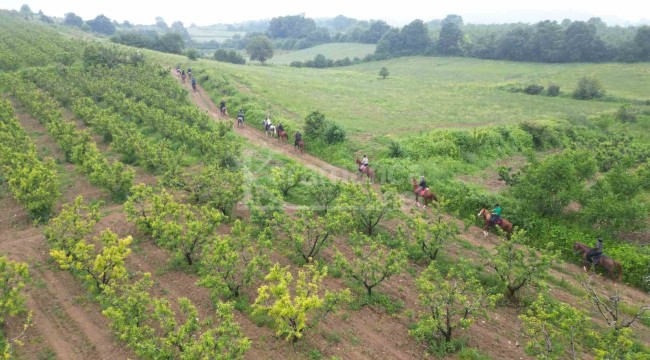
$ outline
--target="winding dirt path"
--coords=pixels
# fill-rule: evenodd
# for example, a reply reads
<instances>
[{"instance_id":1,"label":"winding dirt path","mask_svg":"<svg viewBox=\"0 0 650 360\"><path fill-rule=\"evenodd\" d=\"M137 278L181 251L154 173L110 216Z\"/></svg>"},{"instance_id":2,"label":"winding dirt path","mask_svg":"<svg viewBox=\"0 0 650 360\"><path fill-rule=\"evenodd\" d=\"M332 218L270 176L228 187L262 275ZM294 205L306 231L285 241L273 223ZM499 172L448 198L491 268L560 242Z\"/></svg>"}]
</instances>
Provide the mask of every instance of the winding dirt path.
<instances>
[{"instance_id":1,"label":"winding dirt path","mask_svg":"<svg viewBox=\"0 0 650 360\"><path fill-rule=\"evenodd\" d=\"M221 116L217 106L211 101L204 89L197 85L197 91L192 92L190 87L188 87L192 101L202 109L206 111L217 121L235 121L234 131L244 137L250 142L258 146L280 153L333 180L347 181L360 179L357 174L345 169L335 166L307 153L298 153L291 144L280 144L276 138L267 137L261 129L261 118L259 122L260 129L254 128L249 123L240 128L236 126L236 120ZM603 292L619 291L635 305L650 304L650 295L636 288L621 284L614 284L610 281L603 280L595 282L594 287ZM493 234L484 237L482 229L476 226L471 226L462 234L463 238L469 241L472 245L485 247L490 250L500 243L499 237ZM584 272L581 267L570 263L562 262L560 265L564 272L552 270L551 274L559 279L568 280L575 286L581 288L575 276ZM402 209L405 213L409 213L415 209L412 205L414 201L412 197L402 196ZM449 216L448 219L452 219L461 224L459 220ZM643 335L643 338L650 340L650 335ZM257 125L258 121L253 119L253 124ZM380 186L375 184L376 189Z\"/></svg>"}]
</instances>

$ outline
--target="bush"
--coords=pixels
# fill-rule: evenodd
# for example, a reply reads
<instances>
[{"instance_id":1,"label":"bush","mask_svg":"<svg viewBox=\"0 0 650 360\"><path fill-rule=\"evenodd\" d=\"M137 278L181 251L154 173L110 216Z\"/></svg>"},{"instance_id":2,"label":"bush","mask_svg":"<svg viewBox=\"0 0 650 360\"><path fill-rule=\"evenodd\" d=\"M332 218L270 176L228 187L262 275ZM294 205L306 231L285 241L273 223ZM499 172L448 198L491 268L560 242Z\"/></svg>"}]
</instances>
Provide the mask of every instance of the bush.
<instances>
[{"instance_id":1,"label":"bush","mask_svg":"<svg viewBox=\"0 0 650 360\"><path fill-rule=\"evenodd\" d=\"M603 88L601 83L597 79L588 77L584 77L578 80L577 88L574 90L573 97L577 99L585 100L595 98L600 98L605 95L605 91Z\"/></svg>"},{"instance_id":2,"label":"bush","mask_svg":"<svg viewBox=\"0 0 650 360\"><path fill-rule=\"evenodd\" d=\"M558 96L560 92L560 88L558 85L552 84L548 86L547 91L547 96L551 96L553 97Z\"/></svg>"},{"instance_id":3,"label":"bush","mask_svg":"<svg viewBox=\"0 0 650 360\"><path fill-rule=\"evenodd\" d=\"M340 125L332 122L327 128L325 132L324 137L325 141L329 144L333 144L338 143L345 141L346 135L345 129Z\"/></svg>"},{"instance_id":4,"label":"bush","mask_svg":"<svg viewBox=\"0 0 650 360\"><path fill-rule=\"evenodd\" d=\"M197 60L200 54L199 53L197 49L193 48L190 48L185 51L185 55L191 60Z\"/></svg>"},{"instance_id":5,"label":"bush","mask_svg":"<svg viewBox=\"0 0 650 360\"><path fill-rule=\"evenodd\" d=\"M242 55L237 52L233 50L228 51L224 49L219 49L214 52L213 58L218 61L231 63L236 64L245 64L246 61Z\"/></svg>"},{"instance_id":6,"label":"bush","mask_svg":"<svg viewBox=\"0 0 650 360\"><path fill-rule=\"evenodd\" d=\"M303 63L299 61L293 61L290 63L290 67L299 67L297 68L303 67Z\"/></svg>"},{"instance_id":7,"label":"bush","mask_svg":"<svg viewBox=\"0 0 650 360\"><path fill-rule=\"evenodd\" d=\"M626 105L623 105L617 110L616 115L616 119L622 122L623 123L636 123L637 121L637 114L635 110L631 108L629 104L624 104Z\"/></svg>"},{"instance_id":8,"label":"bush","mask_svg":"<svg viewBox=\"0 0 650 360\"><path fill-rule=\"evenodd\" d=\"M544 88L544 86L536 84L530 84L532 85L528 85L524 90L525 93L531 95L537 95L541 94Z\"/></svg>"},{"instance_id":9,"label":"bush","mask_svg":"<svg viewBox=\"0 0 650 360\"><path fill-rule=\"evenodd\" d=\"M389 145L389 150L388 156L392 158L398 158L403 157L406 155L406 151L398 141L392 140Z\"/></svg>"}]
</instances>

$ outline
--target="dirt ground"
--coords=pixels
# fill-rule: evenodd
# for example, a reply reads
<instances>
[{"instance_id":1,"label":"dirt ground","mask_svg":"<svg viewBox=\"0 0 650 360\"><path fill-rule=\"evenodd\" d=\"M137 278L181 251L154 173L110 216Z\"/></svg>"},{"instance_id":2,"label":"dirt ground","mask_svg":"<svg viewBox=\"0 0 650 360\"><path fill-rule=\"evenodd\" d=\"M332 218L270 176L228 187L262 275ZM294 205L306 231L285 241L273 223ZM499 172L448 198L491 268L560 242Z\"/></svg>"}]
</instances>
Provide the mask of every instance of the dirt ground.
<instances>
[{"instance_id":1,"label":"dirt ground","mask_svg":"<svg viewBox=\"0 0 650 360\"><path fill-rule=\"evenodd\" d=\"M137 357L111 334L108 320L101 315L98 305L89 300L82 284L67 272L59 270L50 259L41 228L32 226L21 206L15 203L7 191L2 191L0 199L0 252L15 260L29 263L33 281L27 288L27 305L33 313L33 325L23 337L24 346L18 349L18 357L28 359L132 359ZM246 359L300 359L336 356L343 359L425 359L425 349L407 333L414 320L408 310L391 316L379 308L370 306L357 310L346 309L325 319L315 329L309 329L304 339L294 346L276 337L271 329L258 325L242 312L236 312L235 316L243 331L252 341L252 349L246 354ZM102 209L105 216L97 226L97 231L109 227L121 236L136 235L136 245L126 264L131 272L145 271L153 273L159 292L171 300L181 297L190 298L203 318L213 311L208 290L195 285L198 277L170 267L171 255L143 237L138 237L133 224L127 222L120 205L112 205L108 202ZM501 307L490 312L489 319L479 319L464 335L470 340L468 344L495 359L528 359L524 352L525 341L515 307ZM61 204L72 201L77 195L83 195L86 200L106 200L107 194L91 185L72 165L65 163L58 147L40 124L28 116L19 113L19 120L35 141L41 154L54 157L69 174L70 180L64 184ZM292 144L281 144L275 139L267 138L261 130L245 124L243 128L234 127L235 131L256 145L282 154L301 162L311 169L334 180L356 179L356 174L329 164L306 153L302 154L294 150ZM377 291L403 302L406 309L418 309L417 292L412 274L404 273L379 285ZM217 108L200 87L193 93L188 81L185 85L196 104L209 113L218 121L234 121L221 118ZM480 228L472 227L461 236L471 244L492 249L500 240L492 235L484 238ZM615 286L629 302L637 305L650 302L650 295L621 284ZM575 276L583 270L572 264L560 264L561 271L553 270L553 275L579 287ZM552 287L551 292L567 303L578 304L579 299L561 287ZM476 253L454 244L447 250L451 256L477 257ZM650 330L639 324L635 331L646 344L650 344ZM326 283L328 288L337 289L346 286L344 279L329 278ZM335 246L345 254L351 254L343 236L335 239ZM599 290L610 290L614 288L611 282L600 279L595 283ZM10 335L19 333L19 324L11 323L6 332ZM138 178L148 182L156 181L153 177L138 171ZM412 198L404 199L403 211L411 211ZM333 251L330 247L321 255L326 259L333 257ZM256 292L252 289L245 292L249 299L254 299ZM290 260L274 255L284 265ZM246 210L239 210L237 216L246 217ZM420 272L418 264L410 264Z\"/></svg>"}]
</instances>

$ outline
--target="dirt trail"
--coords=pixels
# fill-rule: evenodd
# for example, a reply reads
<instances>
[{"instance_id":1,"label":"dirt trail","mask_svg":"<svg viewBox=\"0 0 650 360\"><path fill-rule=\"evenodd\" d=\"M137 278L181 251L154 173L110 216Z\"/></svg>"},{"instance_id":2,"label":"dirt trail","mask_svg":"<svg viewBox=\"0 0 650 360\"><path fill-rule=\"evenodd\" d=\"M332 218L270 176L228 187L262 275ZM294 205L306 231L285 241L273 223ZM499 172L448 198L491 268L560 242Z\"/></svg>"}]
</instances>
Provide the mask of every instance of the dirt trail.
<instances>
[{"instance_id":1,"label":"dirt trail","mask_svg":"<svg viewBox=\"0 0 650 360\"><path fill-rule=\"evenodd\" d=\"M275 138L266 137L261 128L261 119L259 119L259 129L251 126L250 121L241 128L237 126L235 122L233 128L235 132L243 136L249 141L255 145L275 151L301 163L307 167L330 179L335 180L347 181L353 179L359 179L357 174L326 162L309 154L296 151L292 145L291 138L289 144L282 144ZM619 290L624 299L637 306L650 303L650 296L641 290L621 284L613 284L603 279L597 279L594 283L594 288L603 293L611 293ZM206 111L217 121L235 121L237 120L221 116L217 107L201 87L197 85L197 92L192 92L190 87L190 96L196 105ZM476 226L471 226L461 236L475 246L480 246L490 250L500 242L500 238L492 234L484 238L482 229ZM575 288L581 289L578 278L579 275L584 273L582 268L574 264L562 262L558 265L562 271L551 270L551 275L568 283ZM650 333L642 324L636 324L637 335L643 343L650 344ZM412 205L414 201L412 197L403 196L402 209L405 213L409 213L414 209ZM252 121L253 126L258 126L257 119ZM565 292L566 290L558 288L555 292ZM379 185L374 185L377 189ZM575 296L566 294L574 298Z\"/></svg>"},{"instance_id":2,"label":"dirt trail","mask_svg":"<svg viewBox=\"0 0 650 360\"><path fill-rule=\"evenodd\" d=\"M235 125L233 128L235 132L243 136L250 142L261 147L271 149L297 161L309 168L333 180L347 181L353 179L359 179L358 175L350 171L333 165L311 155L307 153L300 153L293 148L292 144L282 144L276 139L265 136L261 129L254 128L247 124L240 128ZM190 87L190 96L194 103L202 109L206 111L215 119L219 121L231 121L235 120L221 116L216 105L212 102L207 94L201 87L197 85L197 92L192 92ZM471 226L466 232L463 237L472 243L473 245L482 246L490 249L499 243L499 238L492 233L488 237L484 237L482 229L476 226ZM413 197L402 196L402 210L408 214L415 209ZM648 299L648 295L638 289L619 284L618 286L638 298L644 298ZM564 263L563 266L569 273L575 274L578 270L582 270L580 267L569 263ZM375 184L374 186L379 189L379 185ZM253 122L257 126L257 119Z\"/></svg>"}]
</instances>

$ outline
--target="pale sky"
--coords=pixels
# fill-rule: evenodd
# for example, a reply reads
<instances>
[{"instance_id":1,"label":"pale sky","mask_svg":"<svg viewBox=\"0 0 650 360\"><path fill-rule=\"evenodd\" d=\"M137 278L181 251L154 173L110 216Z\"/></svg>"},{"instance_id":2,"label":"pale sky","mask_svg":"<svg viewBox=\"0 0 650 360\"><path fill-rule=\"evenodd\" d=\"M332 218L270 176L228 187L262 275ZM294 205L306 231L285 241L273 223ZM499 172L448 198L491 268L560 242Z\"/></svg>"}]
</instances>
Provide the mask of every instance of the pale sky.
<instances>
[{"instance_id":1,"label":"pale sky","mask_svg":"<svg viewBox=\"0 0 650 360\"><path fill-rule=\"evenodd\" d=\"M101 14L119 22L127 20L135 24L154 24L156 16L161 16L169 26L173 21L182 21L186 27L193 23L197 25L208 25L220 23L236 23L248 20L268 19L279 16L303 14L312 18L331 17L342 15L360 20L381 19L397 27L416 19L426 21L443 18L448 14L458 14L468 23L499 23L519 21L533 23L544 19L559 20L566 18L573 20L586 20L591 17L601 17L608 25L650 22L650 0L619 0L615 1L581 0L545 0L539 1L487 0L450 0L443 2L420 0L399 0L395 1L379 0L262 0L204 1L195 0L173 1L159 0L155 2L134 0L0 0L0 9L18 9L25 3L35 12L41 10L47 15L61 17L66 13L73 12L88 21Z\"/></svg>"}]
</instances>

